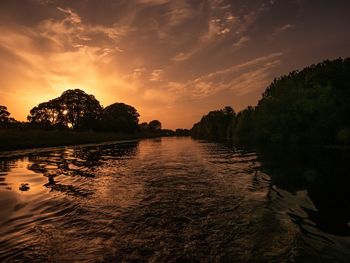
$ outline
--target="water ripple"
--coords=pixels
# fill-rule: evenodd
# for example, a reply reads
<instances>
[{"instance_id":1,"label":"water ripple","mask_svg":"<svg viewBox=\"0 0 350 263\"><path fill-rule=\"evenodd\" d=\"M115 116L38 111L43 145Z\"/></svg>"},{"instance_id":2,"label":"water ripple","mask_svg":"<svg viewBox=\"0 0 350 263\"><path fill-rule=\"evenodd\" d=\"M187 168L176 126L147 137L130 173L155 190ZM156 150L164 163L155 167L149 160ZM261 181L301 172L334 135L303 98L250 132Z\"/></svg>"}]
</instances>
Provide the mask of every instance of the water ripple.
<instances>
[{"instance_id":1,"label":"water ripple","mask_svg":"<svg viewBox=\"0 0 350 263\"><path fill-rule=\"evenodd\" d=\"M9 262L206 262L293 262L297 261L314 262L325 262L329 261L348 262L350 243L346 227L329 227L328 220L318 209L324 204L316 198L318 193L312 184L306 188L287 174L294 167L299 168L293 174L300 174L302 165L285 164L282 157L293 161L287 154L272 158L264 152L247 152L220 144L194 141L188 138L172 138L147 140L118 144L60 148L23 154L19 157L0 157L0 261ZM320 177L308 165L304 170L309 182ZM335 224L348 220L347 215L342 215L332 219Z\"/></svg>"}]
</instances>

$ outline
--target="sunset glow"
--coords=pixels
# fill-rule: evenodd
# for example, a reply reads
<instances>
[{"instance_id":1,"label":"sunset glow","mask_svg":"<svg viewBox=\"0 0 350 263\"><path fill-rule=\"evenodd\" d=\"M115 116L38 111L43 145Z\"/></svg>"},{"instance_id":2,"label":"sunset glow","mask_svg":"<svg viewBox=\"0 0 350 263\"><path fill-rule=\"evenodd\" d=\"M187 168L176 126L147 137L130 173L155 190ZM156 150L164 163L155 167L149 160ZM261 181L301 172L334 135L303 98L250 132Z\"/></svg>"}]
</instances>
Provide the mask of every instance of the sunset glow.
<instances>
[{"instance_id":1,"label":"sunset glow","mask_svg":"<svg viewBox=\"0 0 350 263\"><path fill-rule=\"evenodd\" d=\"M241 0L209 0L205 1L167 0L103 1L5 0L0 2L0 100L2 105L6 105L14 118L24 121L31 109L39 103L58 96L67 89L81 89L97 98L104 107L116 102L123 102L134 106L140 114L141 121L160 120L165 128L189 127L207 111L230 105L237 111L249 105L255 105L263 91L273 78L327 58L345 57L350 55L350 36L347 31L350 19L347 13L350 8L348 1L335 1L322 3L314 0L299 1L295 0L280 1L274 0L245 1Z\"/></svg>"}]
</instances>

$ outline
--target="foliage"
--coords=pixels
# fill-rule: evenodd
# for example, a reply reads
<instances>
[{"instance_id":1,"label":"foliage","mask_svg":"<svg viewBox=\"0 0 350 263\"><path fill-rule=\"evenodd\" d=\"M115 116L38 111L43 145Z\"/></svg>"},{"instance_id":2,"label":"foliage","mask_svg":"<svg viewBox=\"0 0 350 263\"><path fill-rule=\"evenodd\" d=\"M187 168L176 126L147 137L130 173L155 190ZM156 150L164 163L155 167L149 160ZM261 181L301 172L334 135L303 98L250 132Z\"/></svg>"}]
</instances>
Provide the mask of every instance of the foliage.
<instances>
[{"instance_id":1,"label":"foliage","mask_svg":"<svg viewBox=\"0 0 350 263\"><path fill-rule=\"evenodd\" d=\"M195 124L191 130L191 136L195 138L202 139L207 139L216 140L226 138L232 138L233 134L233 127L236 115L234 111L231 107L227 106L223 109L209 112L208 114L202 117L201 121Z\"/></svg>"},{"instance_id":2,"label":"foliage","mask_svg":"<svg viewBox=\"0 0 350 263\"><path fill-rule=\"evenodd\" d=\"M138 129L139 115L137 111L133 106L127 105L123 103L114 103L104 109L102 113L101 120L100 129L104 131L115 132L136 132Z\"/></svg>"},{"instance_id":3,"label":"foliage","mask_svg":"<svg viewBox=\"0 0 350 263\"><path fill-rule=\"evenodd\" d=\"M344 143L348 142L348 132L350 128L350 59L338 59L333 61L327 61L308 67L301 71L293 71L288 75L274 80L264 93L255 110L255 119L254 124L258 141L284 143L310 143L325 144Z\"/></svg>"},{"instance_id":4,"label":"foliage","mask_svg":"<svg viewBox=\"0 0 350 263\"><path fill-rule=\"evenodd\" d=\"M190 134L190 130L186 129L176 129L175 131L175 135L178 136L189 136Z\"/></svg>"},{"instance_id":5,"label":"foliage","mask_svg":"<svg viewBox=\"0 0 350 263\"><path fill-rule=\"evenodd\" d=\"M44 128L51 128L55 127L62 128L71 128L77 130L96 128L97 123L99 120L102 109L100 104L93 95L87 95L84 91L77 89L65 91L60 97L51 100L47 102L41 103L30 111L30 115L27 117L29 122Z\"/></svg>"},{"instance_id":6,"label":"foliage","mask_svg":"<svg viewBox=\"0 0 350 263\"><path fill-rule=\"evenodd\" d=\"M254 126L254 109L251 105L245 109L237 114L236 120L234 128L234 135L233 137L235 141L248 142L253 139L254 139L254 131L255 133Z\"/></svg>"},{"instance_id":7,"label":"foliage","mask_svg":"<svg viewBox=\"0 0 350 263\"><path fill-rule=\"evenodd\" d=\"M220 111L212 111L191 129L191 135L196 138L213 139L221 139L228 135L236 141L275 143L285 143L342 144L350 144L350 59L339 59L332 61L326 61L306 68L301 71L294 71L273 81L265 91L256 107L250 106L237 114L236 118L232 118L231 122L227 119L223 119L224 114ZM229 131L231 126L234 133L223 131Z\"/></svg>"},{"instance_id":8,"label":"foliage","mask_svg":"<svg viewBox=\"0 0 350 263\"><path fill-rule=\"evenodd\" d=\"M9 128L14 126L18 123L14 118L10 117L10 113L8 111L6 106L1 106L0 104L0 127L3 128Z\"/></svg>"},{"instance_id":9,"label":"foliage","mask_svg":"<svg viewBox=\"0 0 350 263\"><path fill-rule=\"evenodd\" d=\"M148 130L152 132L160 131L162 126L160 121L158 120L151 120L153 121L149 122L148 126Z\"/></svg>"},{"instance_id":10,"label":"foliage","mask_svg":"<svg viewBox=\"0 0 350 263\"><path fill-rule=\"evenodd\" d=\"M0 123L5 123L9 121L9 119L10 113L8 112L7 107L3 106L0 105Z\"/></svg>"},{"instance_id":11,"label":"foliage","mask_svg":"<svg viewBox=\"0 0 350 263\"><path fill-rule=\"evenodd\" d=\"M147 131L148 129L148 123L146 122L141 122L143 123L139 124L139 130L142 131Z\"/></svg>"}]
</instances>

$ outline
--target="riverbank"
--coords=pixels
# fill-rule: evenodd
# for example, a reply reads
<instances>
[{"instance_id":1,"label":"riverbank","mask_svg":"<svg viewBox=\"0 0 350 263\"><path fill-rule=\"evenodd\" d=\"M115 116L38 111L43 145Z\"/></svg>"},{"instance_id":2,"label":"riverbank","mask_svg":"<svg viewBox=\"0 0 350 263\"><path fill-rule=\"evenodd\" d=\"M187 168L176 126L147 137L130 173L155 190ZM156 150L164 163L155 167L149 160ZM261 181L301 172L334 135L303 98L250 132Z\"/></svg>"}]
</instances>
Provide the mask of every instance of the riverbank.
<instances>
[{"instance_id":1,"label":"riverbank","mask_svg":"<svg viewBox=\"0 0 350 263\"><path fill-rule=\"evenodd\" d=\"M83 132L65 131L54 131L32 130L14 130L0 130L0 152L6 151L48 147L65 146L95 143L101 143L106 142L137 139L155 137L149 134L138 133L132 134L110 133Z\"/></svg>"}]
</instances>

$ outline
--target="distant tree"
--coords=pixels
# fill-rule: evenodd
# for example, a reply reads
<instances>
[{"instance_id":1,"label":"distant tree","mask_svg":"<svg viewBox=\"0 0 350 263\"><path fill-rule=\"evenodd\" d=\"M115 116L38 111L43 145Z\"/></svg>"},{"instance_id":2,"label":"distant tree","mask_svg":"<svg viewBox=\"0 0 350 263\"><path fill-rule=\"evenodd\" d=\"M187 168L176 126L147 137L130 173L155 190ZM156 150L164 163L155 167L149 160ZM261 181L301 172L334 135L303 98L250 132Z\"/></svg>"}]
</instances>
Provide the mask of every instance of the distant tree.
<instances>
[{"instance_id":1,"label":"distant tree","mask_svg":"<svg viewBox=\"0 0 350 263\"><path fill-rule=\"evenodd\" d=\"M232 138L233 134L233 127L235 119L235 113L232 107L227 106L221 110L211 111L207 115L203 116L201 120L192 127L191 132L191 136L195 138L204 139L217 140L229 138Z\"/></svg>"},{"instance_id":2,"label":"distant tree","mask_svg":"<svg viewBox=\"0 0 350 263\"><path fill-rule=\"evenodd\" d=\"M149 122L148 126L148 130L153 132L160 131L162 126L160 121L158 120L151 120L153 121Z\"/></svg>"},{"instance_id":3,"label":"distant tree","mask_svg":"<svg viewBox=\"0 0 350 263\"><path fill-rule=\"evenodd\" d=\"M190 136L190 130L186 129L176 129L175 134L177 136Z\"/></svg>"},{"instance_id":4,"label":"distant tree","mask_svg":"<svg viewBox=\"0 0 350 263\"><path fill-rule=\"evenodd\" d=\"M139 127L141 131L147 131L148 129L148 123L146 122L142 122L144 123L139 124Z\"/></svg>"},{"instance_id":5,"label":"distant tree","mask_svg":"<svg viewBox=\"0 0 350 263\"><path fill-rule=\"evenodd\" d=\"M234 128L234 137L235 141L246 142L254 141L254 131L255 133L254 126L254 109L252 106L248 106L247 108L237 114L236 120Z\"/></svg>"},{"instance_id":6,"label":"distant tree","mask_svg":"<svg viewBox=\"0 0 350 263\"><path fill-rule=\"evenodd\" d=\"M10 113L8 111L6 106L1 106L0 104L0 123L7 123L9 120Z\"/></svg>"},{"instance_id":7,"label":"distant tree","mask_svg":"<svg viewBox=\"0 0 350 263\"><path fill-rule=\"evenodd\" d=\"M3 128L9 128L13 126L17 123L18 123L14 118L10 117L10 113L8 111L6 106L1 106L0 104L0 127Z\"/></svg>"},{"instance_id":8,"label":"distant tree","mask_svg":"<svg viewBox=\"0 0 350 263\"><path fill-rule=\"evenodd\" d=\"M158 136L167 136L165 137L175 136L175 132L173 130L167 129L163 129L159 130L156 134Z\"/></svg>"},{"instance_id":9,"label":"distant tree","mask_svg":"<svg viewBox=\"0 0 350 263\"><path fill-rule=\"evenodd\" d=\"M27 119L30 123L39 125L46 128L59 127L71 128L76 130L83 129L92 129L96 128L98 122L101 114L102 108L98 100L92 95L87 95L84 91L77 89L73 90L67 90L59 97L51 100L47 102L41 103L30 111L30 114Z\"/></svg>"},{"instance_id":10,"label":"distant tree","mask_svg":"<svg viewBox=\"0 0 350 263\"><path fill-rule=\"evenodd\" d=\"M350 58L344 59L340 58L332 61L326 60L316 65L312 65L300 71L293 71L286 75L276 79L267 87L256 107L249 106L235 116L230 106L218 111L213 111L202 117L201 121L195 124L191 130L191 136L204 139L219 139L223 137L225 129L227 135L235 140L246 142L280 143L319 144L350 144Z\"/></svg>"},{"instance_id":11,"label":"distant tree","mask_svg":"<svg viewBox=\"0 0 350 263\"><path fill-rule=\"evenodd\" d=\"M118 132L134 132L138 130L139 115L136 109L129 105L122 103L114 103L103 110L101 118L101 124L100 126L103 131Z\"/></svg>"}]
</instances>

